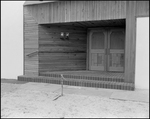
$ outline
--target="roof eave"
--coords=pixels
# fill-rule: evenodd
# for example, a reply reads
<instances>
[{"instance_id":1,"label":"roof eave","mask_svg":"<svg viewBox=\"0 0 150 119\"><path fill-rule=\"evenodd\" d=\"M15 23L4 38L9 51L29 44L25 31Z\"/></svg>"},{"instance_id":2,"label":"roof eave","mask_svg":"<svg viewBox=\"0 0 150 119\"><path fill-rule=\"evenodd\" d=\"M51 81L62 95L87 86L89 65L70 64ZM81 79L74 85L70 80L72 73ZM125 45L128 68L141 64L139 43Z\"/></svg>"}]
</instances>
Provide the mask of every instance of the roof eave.
<instances>
[{"instance_id":1,"label":"roof eave","mask_svg":"<svg viewBox=\"0 0 150 119\"><path fill-rule=\"evenodd\" d=\"M25 1L23 5L25 6L28 5L32 5L45 3L53 2L57 2L57 0L53 0L49 1Z\"/></svg>"}]
</instances>

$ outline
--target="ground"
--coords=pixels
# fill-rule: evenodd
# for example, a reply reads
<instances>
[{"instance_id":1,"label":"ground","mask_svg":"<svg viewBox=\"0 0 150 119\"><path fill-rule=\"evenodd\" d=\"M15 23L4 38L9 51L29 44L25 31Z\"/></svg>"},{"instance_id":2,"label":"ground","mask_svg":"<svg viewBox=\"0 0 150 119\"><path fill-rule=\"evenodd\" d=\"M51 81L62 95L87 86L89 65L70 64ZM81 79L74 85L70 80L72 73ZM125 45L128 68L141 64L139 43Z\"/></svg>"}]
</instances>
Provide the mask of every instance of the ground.
<instances>
[{"instance_id":1,"label":"ground","mask_svg":"<svg viewBox=\"0 0 150 119\"><path fill-rule=\"evenodd\" d=\"M20 84L14 83L1 83L1 117L5 117L9 118L14 117L47 117L51 118L56 117L60 118L75 117L85 117L92 118L96 117L99 118L106 117L104 118L114 117L112 118L121 117L131 117L129 118L136 117L149 117L149 103L143 102L130 101L118 100L114 100L109 98L105 96L87 95L78 94L71 92L72 93L65 93L65 91L67 92L67 86L64 86L64 94L63 96L56 99L57 96L59 96L61 90L60 89L60 85L57 85L45 83L35 83L32 82L28 83L24 83ZM72 87L72 89L74 88L74 90L79 89L79 87L75 88L77 87ZM80 90L82 89L81 87Z\"/></svg>"}]
</instances>

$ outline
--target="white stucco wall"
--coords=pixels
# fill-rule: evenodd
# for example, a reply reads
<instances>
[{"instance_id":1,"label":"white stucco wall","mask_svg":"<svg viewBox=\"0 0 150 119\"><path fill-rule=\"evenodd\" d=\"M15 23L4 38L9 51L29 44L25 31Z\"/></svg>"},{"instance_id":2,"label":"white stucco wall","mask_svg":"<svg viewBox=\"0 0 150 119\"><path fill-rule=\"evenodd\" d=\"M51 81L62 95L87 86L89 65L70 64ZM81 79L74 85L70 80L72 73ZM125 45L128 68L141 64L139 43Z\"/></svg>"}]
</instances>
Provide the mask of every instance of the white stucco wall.
<instances>
[{"instance_id":1,"label":"white stucco wall","mask_svg":"<svg viewBox=\"0 0 150 119\"><path fill-rule=\"evenodd\" d=\"M17 79L18 74L19 75L23 75L23 5L24 1L1 1L1 78L6 78Z\"/></svg>"},{"instance_id":2,"label":"white stucco wall","mask_svg":"<svg viewBox=\"0 0 150 119\"><path fill-rule=\"evenodd\" d=\"M136 31L136 59L135 80L135 88L138 89L149 89L149 17L143 17L141 18L137 18Z\"/></svg>"}]
</instances>

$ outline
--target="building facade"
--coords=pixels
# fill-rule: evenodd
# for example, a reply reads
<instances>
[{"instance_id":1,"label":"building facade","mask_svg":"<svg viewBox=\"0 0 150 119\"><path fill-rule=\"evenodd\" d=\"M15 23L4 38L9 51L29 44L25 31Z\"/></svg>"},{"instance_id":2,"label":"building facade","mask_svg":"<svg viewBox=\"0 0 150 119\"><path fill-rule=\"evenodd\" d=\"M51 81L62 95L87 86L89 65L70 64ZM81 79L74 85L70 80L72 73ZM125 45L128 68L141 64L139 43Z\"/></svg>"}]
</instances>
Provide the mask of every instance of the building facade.
<instances>
[{"instance_id":1,"label":"building facade","mask_svg":"<svg viewBox=\"0 0 150 119\"><path fill-rule=\"evenodd\" d=\"M117 89L123 89L123 86L133 84L127 89L135 90L135 84L136 40L136 21L137 17L149 17L149 1L50 1L37 1L35 2L25 2L24 7L24 76L39 76L45 72L73 71L83 71L101 72L106 73L106 78L108 73L114 74L115 75L122 74L124 84L118 84L122 81L118 81ZM112 87L107 85L103 88L110 88ZM118 80L114 78L112 74L112 80ZM90 87L94 87L95 83Z\"/></svg>"}]
</instances>

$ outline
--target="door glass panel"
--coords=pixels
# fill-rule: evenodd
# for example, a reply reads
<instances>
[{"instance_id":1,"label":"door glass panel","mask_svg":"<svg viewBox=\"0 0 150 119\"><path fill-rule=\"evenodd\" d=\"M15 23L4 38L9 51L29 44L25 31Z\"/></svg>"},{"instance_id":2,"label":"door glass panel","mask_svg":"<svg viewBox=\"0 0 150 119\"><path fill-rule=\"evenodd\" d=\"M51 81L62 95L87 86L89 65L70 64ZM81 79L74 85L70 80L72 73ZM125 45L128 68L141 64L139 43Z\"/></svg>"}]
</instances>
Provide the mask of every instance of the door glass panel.
<instances>
[{"instance_id":1,"label":"door glass panel","mask_svg":"<svg viewBox=\"0 0 150 119\"><path fill-rule=\"evenodd\" d=\"M92 38L91 47L93 49L104 49L104 39L105 37L103 32L95 32L92 34Z\"/></svg>"},{"instance_id":2,"label":"door glass panel","mask_svg":"<svg viewBox=\"0 0 150 119\"><path fill-rule=\"evenodd\" d=\"M110 49L124 49L124 45L125 35L122 31L113 31L110 36Z\"/></svg>"}]
</instances>

